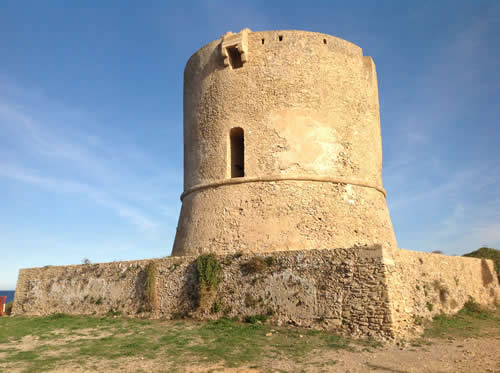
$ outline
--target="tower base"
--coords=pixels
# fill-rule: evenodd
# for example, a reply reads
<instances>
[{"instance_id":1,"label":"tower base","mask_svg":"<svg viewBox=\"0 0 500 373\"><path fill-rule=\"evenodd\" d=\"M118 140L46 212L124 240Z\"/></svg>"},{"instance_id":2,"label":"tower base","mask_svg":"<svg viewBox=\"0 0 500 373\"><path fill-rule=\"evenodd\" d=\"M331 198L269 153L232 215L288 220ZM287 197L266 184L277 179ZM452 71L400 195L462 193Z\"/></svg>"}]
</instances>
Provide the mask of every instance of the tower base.
<instances>
[{"instance_id":1,"label":"tower base","mask_svg":"<svg viewBox=\"0 0 500 373\"><path fill-rule=\"evenodd\" d=\"M325 179L294 180L252 179L248 182L242 177L239 184L212 185L198 189L184 196L172 256L189 255L196 256L205 253L227 254L238 252L252 253L293 250L331 249L341 247L379 246L390 253L398 248L385 199L384 192L374 187L340 183Z\"/></svg>"}]
</instances>

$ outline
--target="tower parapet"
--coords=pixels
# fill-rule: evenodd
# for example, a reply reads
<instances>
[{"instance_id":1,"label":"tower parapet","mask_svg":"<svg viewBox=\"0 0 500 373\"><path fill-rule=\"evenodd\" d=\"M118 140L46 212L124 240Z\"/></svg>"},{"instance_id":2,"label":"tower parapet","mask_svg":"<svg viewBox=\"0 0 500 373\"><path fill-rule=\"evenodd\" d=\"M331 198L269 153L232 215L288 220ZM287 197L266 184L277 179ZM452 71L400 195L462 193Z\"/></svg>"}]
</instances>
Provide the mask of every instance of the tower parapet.
<instances>
[{"instance_id":1,"label":"tower parapet","mask_svg":"<svg viewBox=\"0 0 500 373\"><path fill-rule=\"evenodd\" d=\"M229 33L202 48L189 59L184 74L184 191L181 197L182 207L172 255L196 255L207 252L226 253L239 251L264 252L279 250L299 250L379 245L386 249L395 249L397 245L386 203L381 174L382 154L377 79L375 67L371 57L363 56L361 48L344 40L325 34L300 31L276 31L254 32L246 29L238 34Z\"/></svg>"}]
</instances>

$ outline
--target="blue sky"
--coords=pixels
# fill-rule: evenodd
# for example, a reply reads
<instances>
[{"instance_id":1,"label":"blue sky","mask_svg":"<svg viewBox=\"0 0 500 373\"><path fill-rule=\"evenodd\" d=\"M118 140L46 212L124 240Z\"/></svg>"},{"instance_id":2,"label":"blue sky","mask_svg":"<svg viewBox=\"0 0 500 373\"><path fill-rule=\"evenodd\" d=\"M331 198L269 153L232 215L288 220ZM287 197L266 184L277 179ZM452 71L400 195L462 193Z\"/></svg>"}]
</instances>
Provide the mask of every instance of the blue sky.
<instances>
[{"instance_id":1,"label":"blue sky","mask_svg":"<svg viewBox=\"0 0 500 373\"><path fill-rule=\"evenodd\" d=\"M182 87L184 66L189 56L202 46L230 30L236 32L247 26L253 30L296 29L328 33L358 44L376 63L379 81L384 159L383 175L391 217L400 247L424 251L441 250L448 254L462 254L484 245L500 248L500 96L500 1L289 1L239 1L166 2L93 1L77 2L4 1L0 8L0 289L14 289L19 268L80 263L84 257L96 262L169 256L176 228L182 189Z\"/></svg>"}]
</instances>

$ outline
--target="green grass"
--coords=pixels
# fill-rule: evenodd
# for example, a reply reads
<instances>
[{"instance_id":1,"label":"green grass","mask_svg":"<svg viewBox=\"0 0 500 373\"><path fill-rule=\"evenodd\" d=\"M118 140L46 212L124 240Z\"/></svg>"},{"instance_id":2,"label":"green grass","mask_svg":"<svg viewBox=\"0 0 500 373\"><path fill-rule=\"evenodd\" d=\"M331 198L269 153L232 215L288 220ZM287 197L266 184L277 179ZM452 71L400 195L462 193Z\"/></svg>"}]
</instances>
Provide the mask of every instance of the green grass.
<instances>
[{"instance_id":1,"label":"green grass","mask_svg":"<svg viewBox=\"0 0 500 373\"><path fill-rule=\"evenodd\" d=\"M296 366L318 366L324 362L314 362L316 357L331 350L372 350L382 346L379 342L368 340L353 340L329 333L307 329L276 327L264 322L255 316L256 323L245 323L223 318L215 321L199 322L188 320L178 320L172 321L129 319L121 317L81 317L56 314L48 317L30 318L21 316L0 318L0 370L20 370L26 372L40 372L75 365L91 370L101 370L103 362L120 365L120 359L129 358L149 360L153 359L168 371L181 371L188 366L256 367L265 371L273 360L288 360ZM429 338L455 336L469 337L479 335L486 330L498 330L500 325L500 311L491 312L483 309L471 299L456 316L437 315L426 328L424 338L413 342L412 346L426 345ZM29 349L22 350L18 347L22 338L28 338L32 341ZM334 360L325 365L336 364Z\"/></svg>"},{"instance_id":2,"label":"green grass","mask_svg":"<svg viewBox=\"0 0 500 373\"><path fill-rule=\"evenodd\" d=\"M279 328L266 324L249 324L223 318L212 322L142 320L121 318L72 317L61 314L46 317L35 318L21 317L0 318L0 352L7 355L0 362L0 371L4 368L22 369L27 372L40 372L74 363L89 368L98 361L114 361L119 358L132 357L147 359L160 359L170 371L180 370L187 365L220 364L229 367L237 367L245 365L262 366L264 360L287 359L300 363L307 363L311 358L313 352L337 349L352 349L356 346L377 346L371 342L363 341L354 341L335 335L323 332L296 328ZM28 336L38 340L29 351L21 351L15 347L22 338Z\"/></svg>"},{"instance_id":3,"label":"green grass","mask_svg":"<svg viewBox=\"0 0 500 373\"><path fill-rule=\"evenodd\" d=\"M484 330L489 330L500 327L500 310L489 311L481 307L471 298L464 305L464 307L455 315L449 315L441 314L434 316L432 322L427 325L424 333L424 337L442 338L450 336L459 337L469 337L481 335Z\"/></svg>"},{"instance_id":4,"label":"green grass","mask_svg":"<svg viewBox=\"0 0 500 373\"><path fill-rule=\"evenodd\" d=\"M258 314L256 315L252 315L248 316L245 318L245 322L253 324L255 324L259 322L264 323L268 320L268 315Z\"/></svg>"}]
</instances>

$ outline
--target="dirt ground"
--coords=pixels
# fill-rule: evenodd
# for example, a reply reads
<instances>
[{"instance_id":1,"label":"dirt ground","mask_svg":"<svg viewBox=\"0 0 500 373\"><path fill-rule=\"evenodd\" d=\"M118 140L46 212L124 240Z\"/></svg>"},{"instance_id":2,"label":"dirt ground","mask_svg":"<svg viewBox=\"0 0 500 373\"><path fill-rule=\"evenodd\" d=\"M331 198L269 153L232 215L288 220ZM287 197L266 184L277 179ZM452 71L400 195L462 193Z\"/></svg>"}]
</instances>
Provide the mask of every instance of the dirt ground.
<instances>
[{"instance_id":1,"label":"dirt ground","mask_svg":"<svg viewBox=\"0 0 500 373\"><path fill-rule=\"evenodd\" d=\"M468 309L453 317L443 316L426 324L424 337L415 337L411 340L381 343L373 340L356 340L312 330L289 327L277 327L268 323L250 324L227 320L220 320L207 323L190 320L139 320L124 318L92 318L64 316L40 318L20 318L2 319L0 325L0 372L37 372L45 371L65 373L100 372L201 372L226 373L247 372L251 373L290 372L456 372L500 372L500 309L489 311Z\"/></svg>"},{"instance_id":2,"label":"dirt ground","mask_svg":"<svg viewBox=\"0 0 500 373\"><path fill-rule=\"evenodd\" d=\"M259 363L260 368L250 366L239 368L225 368L221 366L195 366L176 369L181 372L225 372L229 373L244 372L254 373L263 372L380 372L500 372L500 336L483 336L482 337L461 339L462 338L434 339L426 341L408 342L403 345L387 344L382 347L372 348L358 348L354 351L341 350L321 351L307 361L299 362L288 360L265 360ZM56 368L53 372L70 372L74 373L95 371L104 372L170 372L169 362L163 359L122 358L115 360L88 361L85 368L75 365L67 365L61 368ZM15 345L18 350L31 350L37 342L31 338L24 338ZM24 369L9 368L9 372L20 372Z\"/></svg>"}]
</instances>

